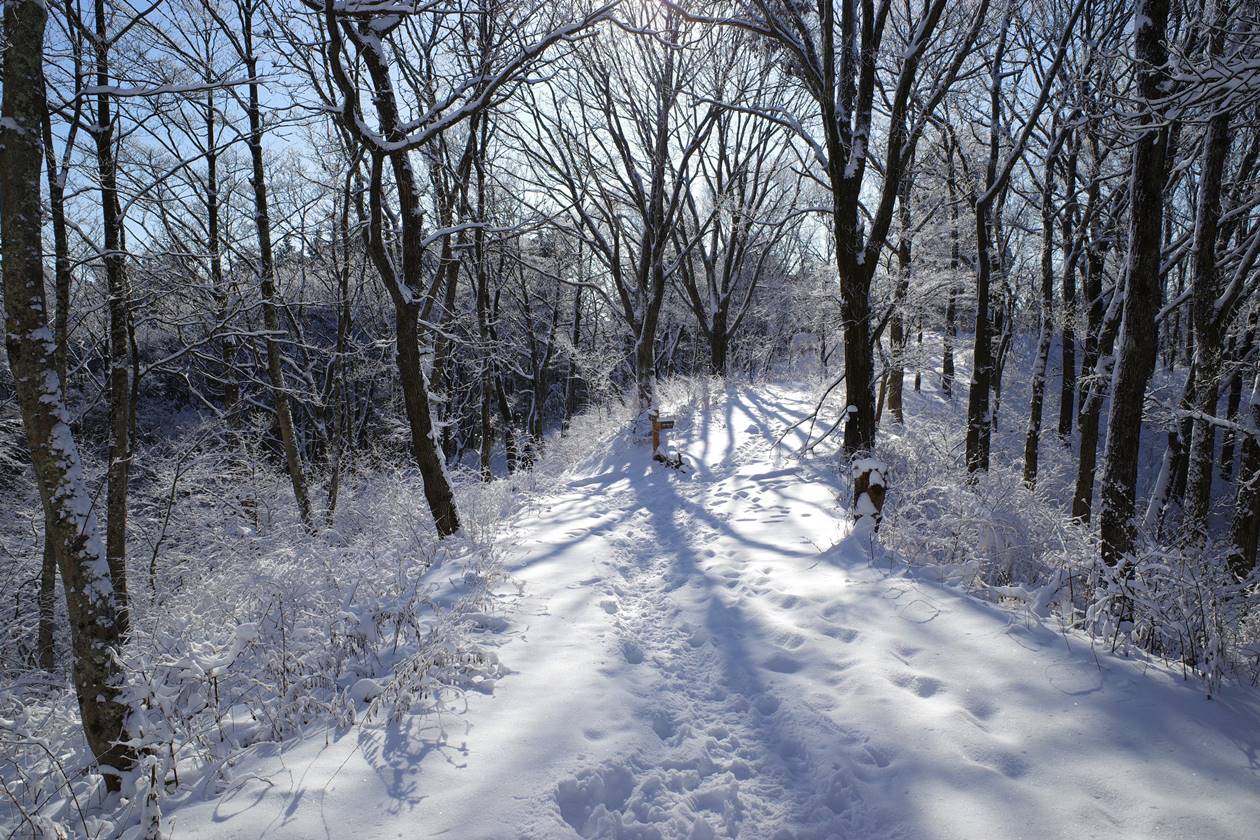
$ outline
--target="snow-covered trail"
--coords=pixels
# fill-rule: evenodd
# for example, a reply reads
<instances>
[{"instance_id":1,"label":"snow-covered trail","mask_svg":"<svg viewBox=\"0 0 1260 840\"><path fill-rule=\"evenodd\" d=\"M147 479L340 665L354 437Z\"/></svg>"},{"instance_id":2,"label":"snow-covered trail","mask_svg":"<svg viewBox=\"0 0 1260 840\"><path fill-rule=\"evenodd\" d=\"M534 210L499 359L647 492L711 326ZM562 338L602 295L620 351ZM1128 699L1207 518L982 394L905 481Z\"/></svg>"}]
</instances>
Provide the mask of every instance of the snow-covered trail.
<instances>
[{"instance_id":1,"label":"snow-covered trail","mask_svg":"<svg viewBox=\"0 0 1260 840\"><path fill-rule=\"evenodd\" d=\"M869 539L851 532L832 471L786 459L772 442L808 409L807 395L769 388L732 389L681 422L674 439L697 469L685 476L649 462L645 448L619 444L513 524L510 570L524 588L497 650L510 672L489 695L472 695L461 714L413 719L399 727L358 727L254 762L223 799L182 807L168 823L176 837L723 838L1245 838L1260 824L1260 708L1255 693L1229 689L1213 702L1165 671L1102 655L1013 614L872 561Z\"/></svg>"}]
</instances>

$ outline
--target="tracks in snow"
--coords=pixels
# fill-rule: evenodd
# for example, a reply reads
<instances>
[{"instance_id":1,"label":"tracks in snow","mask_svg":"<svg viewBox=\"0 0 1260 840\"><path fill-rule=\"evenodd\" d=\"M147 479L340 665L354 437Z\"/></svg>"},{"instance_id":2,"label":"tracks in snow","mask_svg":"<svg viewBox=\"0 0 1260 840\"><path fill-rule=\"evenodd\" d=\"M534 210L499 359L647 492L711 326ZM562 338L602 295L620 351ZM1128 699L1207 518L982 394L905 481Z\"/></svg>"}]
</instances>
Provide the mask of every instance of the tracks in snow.
<instances>
[{"instance_id":1,"label":"tracks in snow","mask_svg":"<svg viewBox=\"0 0 1260 840\"><path fill-rule=\"evenodd\" d=\"M866 739L841 728L797 692L790 679L804 664L796 653L807 640L798 631L770 627L753 602L762 598L787 611L805 605L802 598L776 587L773 561L732 550L729 538L737 524L751 522L780 531L785 543L799 542L800 534L787 523L789 507L763 501L767 492L800 482L795 469L749 472L766 453L751 440L738 448L734 459L701 483L657 469L626 503L626 526L608 536L612 570L601 605L612 617L625 667L642 672L632 675L642 702L640 710L659 742L583 768L557 785L556 796L563 819L583 838L829 838L872 835L854 771L845 761ZM858 631L828 621L831 638L853 643ZM838 684L848 663L836 661L834 675ZM869 770L879 768L874 752L865 752Z\"/></svg>"}]
</instances>

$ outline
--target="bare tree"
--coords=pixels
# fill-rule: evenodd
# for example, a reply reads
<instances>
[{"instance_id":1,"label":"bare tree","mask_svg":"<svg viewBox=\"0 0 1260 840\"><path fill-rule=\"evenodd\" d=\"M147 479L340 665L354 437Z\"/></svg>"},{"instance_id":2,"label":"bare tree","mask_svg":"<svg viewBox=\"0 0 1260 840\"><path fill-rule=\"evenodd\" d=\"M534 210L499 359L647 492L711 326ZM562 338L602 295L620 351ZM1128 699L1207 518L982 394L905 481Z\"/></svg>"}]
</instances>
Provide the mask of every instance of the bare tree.
<instances>
[{"instance_id":1,"label":"bare tree","mask_svg":"<svg viewBox=\"0 0 1260 840\"><path fill-rule=\"evenodd\" d=\"M809 133L806 115L792 113L775 103L751 103L748 107L798 133L808 143L831 191L831 220L841 291L847 413L844 428L844 447L851 454L870 450L875 444L874 343L870 288L892 222L898 188L923 130L969 56L988 11L988 0L980 0L970 17L963 11L938 38L938 28L949 4L941 0L928 0L917 16L900 21L905 40L885 37L895 6L889 1L862 4L825 0L799 5L769 0L750 0L738 4L734 13L724 17L691 16L695 19L747 30L776 45L795 76L814 101L823 136L820 141ZM887 141L882 154L876 159L871 136L877 88L887 96ZM863 199L868 167L882 177L873 208L866 208ZM897 68L887 89L883 89L877 69L883 56ZM926 89L919 84L925 62L935 70ZM906 120L912 101L918 101L915 121Z\"/></svg>"}]
</instances>

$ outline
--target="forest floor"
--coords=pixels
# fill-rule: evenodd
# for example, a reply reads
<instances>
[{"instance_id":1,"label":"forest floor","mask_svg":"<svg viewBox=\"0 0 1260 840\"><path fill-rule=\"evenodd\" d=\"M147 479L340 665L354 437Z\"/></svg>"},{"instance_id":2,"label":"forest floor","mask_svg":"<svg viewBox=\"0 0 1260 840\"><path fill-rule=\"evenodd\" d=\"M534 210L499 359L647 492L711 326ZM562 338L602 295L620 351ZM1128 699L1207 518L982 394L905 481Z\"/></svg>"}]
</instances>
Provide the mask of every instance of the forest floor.
<instances>
[{"instance_id":1,"label":"forest floor","mask_svg":"<svg viewBox=\"0 0 1260 840\"><path fill-rule=\"evenodd\" d=\"M779 434L811 409L809 393L759 385L715 393L679 422L671 443L687 456L686 474L652 463L646 447L625 439L592 456L548 495L533 502L505 526L505 568L519 586L505 593L503 624L489 635L506 673L489 692L468 694L459 711L331 731L239 765L228 791L217 799L186 804L165 816L172 838L661 838L1073 838L1250 838L1260 823L1260 697L1254 689L1226 686L1213 700L1170 668L1093 649L1087 640L911 573L851 523L834 458L792 459L793 435L777 446Z\"/></svg>"}]
</instances>

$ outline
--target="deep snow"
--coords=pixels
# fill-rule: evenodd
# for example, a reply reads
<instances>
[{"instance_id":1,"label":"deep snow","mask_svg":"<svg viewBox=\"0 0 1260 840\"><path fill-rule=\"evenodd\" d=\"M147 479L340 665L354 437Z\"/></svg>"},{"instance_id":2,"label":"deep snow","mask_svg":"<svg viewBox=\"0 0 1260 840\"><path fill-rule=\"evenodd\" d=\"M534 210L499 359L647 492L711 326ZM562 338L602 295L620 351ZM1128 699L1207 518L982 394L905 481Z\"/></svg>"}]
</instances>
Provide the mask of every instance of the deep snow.
<instances>
[{"instance_id":1,"label":"deep snow","mask_svg":"<svg viewBox=\"0 0 1260 840\"><path fill-rule=\"evenodd\" d=\"M509 525L507 569L522 588L508 592L504 626L493 635L506 674L488 694L469 694L462 712L331 732L240 764L226 793L216 800L186 804L166 817L173 838L745 838L1251 838L1260 824L1260 703L1254 690L1228 687L1213 701L1170 670L1093 651L1083 636L1067 635L929 580L912 577L862 531L852 532L833 463L793 460L775 438L810 408L809 394L779 388L732 388L680 420L671 440L694 470L685 475L649 461L648 447L625 441L593 457L552 494L522 510Z\"/></svg>"}]
</instances>

